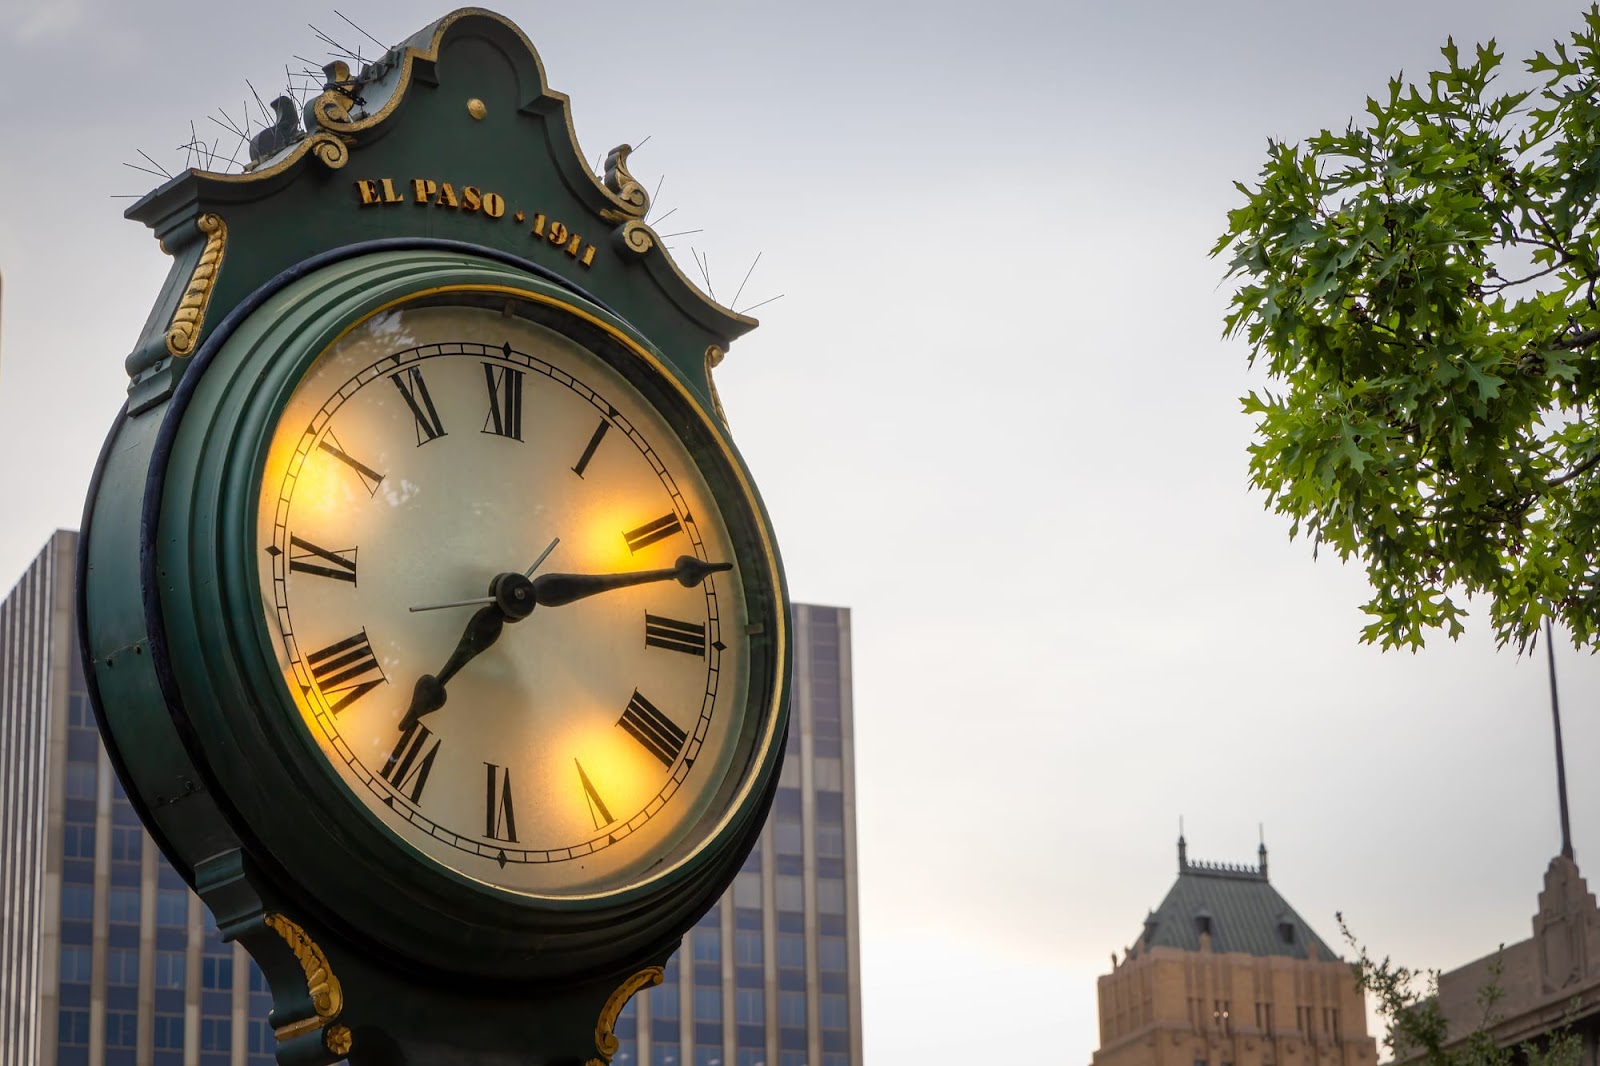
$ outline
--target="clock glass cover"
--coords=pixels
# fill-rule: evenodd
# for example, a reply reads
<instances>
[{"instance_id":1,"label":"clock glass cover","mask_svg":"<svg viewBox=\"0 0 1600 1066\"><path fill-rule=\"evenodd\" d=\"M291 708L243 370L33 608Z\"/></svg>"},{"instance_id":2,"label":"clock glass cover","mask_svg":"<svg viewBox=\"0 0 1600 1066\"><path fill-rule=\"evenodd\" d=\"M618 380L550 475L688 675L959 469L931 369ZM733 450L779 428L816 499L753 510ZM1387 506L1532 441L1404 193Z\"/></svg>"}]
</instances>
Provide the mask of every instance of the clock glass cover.
<instances>
[{"instance_id":1,"label":"clock glass cover","mask_svg":"<svg viewBox=\"0 0 1600 1066\"><path fill-rule=\"evenodd\" d=\"M470 879L533 896L572 897L610 892L647 879L703 839L708 813L730 772L748 703L747 617L739 567L716 498L694 458L662 413L608 360L552 328L500 311L458 303L402 306L369 317L328 347L296 386L275 428L263 473L256 524L259 584L268 632L286 688L316 748L353 797L393 834L427 858Z\"/></svg>"}]
</instances>

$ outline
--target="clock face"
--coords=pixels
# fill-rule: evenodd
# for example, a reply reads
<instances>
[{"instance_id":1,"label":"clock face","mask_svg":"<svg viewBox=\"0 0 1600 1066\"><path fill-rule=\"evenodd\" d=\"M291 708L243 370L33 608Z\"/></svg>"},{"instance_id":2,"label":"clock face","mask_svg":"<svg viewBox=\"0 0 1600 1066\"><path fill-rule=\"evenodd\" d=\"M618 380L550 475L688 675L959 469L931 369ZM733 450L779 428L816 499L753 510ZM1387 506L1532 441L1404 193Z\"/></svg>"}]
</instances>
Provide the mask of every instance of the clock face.
<instances>
[{"instance_id":1,"label":"clock face","mask_svg":"<svg viewBox=\"0 0 1600 1066\"><path fill-rule=\"evenodd\" d=\"M274 431L263 474L256 523L258 578L266 625L287 693L321 755L351 795L393 834L429 859L468 878L529 895L564 897L605 893L642 881L700 841L732 766L749 704L746 601L729 533L705 476L666 419L614 366L565 335L518 316L461 304L386 310L354 327L319 357L293 391ZM600 575L597 582L573 582L561 575Z\"/></svg>"}]
</instances>

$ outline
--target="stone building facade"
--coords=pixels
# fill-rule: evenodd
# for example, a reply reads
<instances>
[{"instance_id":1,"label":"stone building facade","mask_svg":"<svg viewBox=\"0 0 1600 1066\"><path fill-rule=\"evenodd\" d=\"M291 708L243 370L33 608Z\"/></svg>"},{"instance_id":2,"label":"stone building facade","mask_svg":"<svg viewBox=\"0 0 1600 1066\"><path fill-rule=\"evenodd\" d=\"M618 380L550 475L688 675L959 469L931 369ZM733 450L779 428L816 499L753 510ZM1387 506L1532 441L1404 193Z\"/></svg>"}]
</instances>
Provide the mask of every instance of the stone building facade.
<instances>
[{"instance_id":1,"label":"stone building facade","mask_svg":"<svg viewBox=\"0 0 1600 1066\"><path fill-rule=\"evenodd\" d=\"M1494 983L1501 992L1487 1027L1499 1045L1512 1046L1541 1041L1565 1023L1580 1038L1582 1066L1600 1066L1600 908L1576 865L1569 842L1548 865L1532 922L1533 936L1439 976L1437 1001L1448 1024L1449 1046L1459 1043L1486 1021L1479 991Z\"/></svg>"},{"instance_id":2,"label":"stone building facade","mask_svg":"<svg viewBox=\"0 0 1600 1066\"><path fill-rule=\"evenodd\" d=\"M1159 907L1148 914L1139 938L1098 982L1100 1048L1093 1054L1093 1066L1376 1066L1376 1041L1367 1034L1364 996L1356 989L1349 964L1333 953L1269 882L1266 847L1260 847L1257 867L1189 861L1183 837L1179 837L1178 878Z\"/></svg>"}]
</instances>

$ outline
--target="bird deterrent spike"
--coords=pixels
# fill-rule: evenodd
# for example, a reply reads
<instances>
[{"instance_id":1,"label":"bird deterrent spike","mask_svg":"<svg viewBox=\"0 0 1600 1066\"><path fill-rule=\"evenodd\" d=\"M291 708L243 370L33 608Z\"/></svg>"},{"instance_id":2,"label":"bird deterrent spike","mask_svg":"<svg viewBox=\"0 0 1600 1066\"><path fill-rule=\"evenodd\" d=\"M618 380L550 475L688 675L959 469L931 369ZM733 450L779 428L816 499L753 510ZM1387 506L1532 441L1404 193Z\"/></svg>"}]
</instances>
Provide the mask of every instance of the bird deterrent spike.
<instances>
[{"instance_id":1,"label":"bird deterrent spike","mask_svg":"<svg viewBox=\"0 0 1600 1066\"><path fill-rule=\"evenodd\" d=\"M166 178L170 179L173 176L164 169L157 161L141 149L136 149L136 151L156 168Z\"/></svg>"},{"instance_id":2,"label":"bird deterrent spike","mask_svg":"<svg viewBox=\"0 0 1600 1066\"><path fill-rule=\"evenodd\" d=\"M365 36L375 44L378 48L386 50L387 46L343 14L335 8L334 13L349 25Z\"/></svg>"},{"instance_id":3,"label":"bird deterrent spike","mask_svg":"<svg viewBox=\"0 0 1600 1066\"><path fill-rule=\"evenodd\" d=\"M780 294L750 306L736 313L747 314L752 311L768 304L782 298L784 294Z\"/></svg>"},{"instance_id":4,"label":"bird deterrent spike","mask_svg":"<svg viewBox=\"0 0 1600 1066\"><path fill-rule=\"evenodd\" d=\"M761 257L762 253L758 251L757 254L734 296L729 306L736 306L743 289L748 282L753 272Z\"/></svg>"}]
</instances>

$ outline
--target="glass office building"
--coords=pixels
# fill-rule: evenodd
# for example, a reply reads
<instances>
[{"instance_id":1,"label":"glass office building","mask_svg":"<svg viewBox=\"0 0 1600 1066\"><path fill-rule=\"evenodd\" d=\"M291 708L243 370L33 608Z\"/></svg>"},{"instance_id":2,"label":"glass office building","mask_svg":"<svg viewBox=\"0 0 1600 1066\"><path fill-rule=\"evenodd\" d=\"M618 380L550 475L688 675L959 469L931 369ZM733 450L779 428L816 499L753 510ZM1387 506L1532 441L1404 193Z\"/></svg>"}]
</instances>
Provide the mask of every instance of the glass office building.
<instances>
[{"instance_id":1,"label":"glass office building","mask_svg":"<svg viewBox=\"0 0 1600 1066\"><path fill-rule=\"evenodd\" d=\"M120 787L99 739L79 662L73 607L76 534L58 531L0 607L0 985L0 1066L272 1066L275 1041L265 1019L272 1003L261 974L242 947L222 941L208 911L154 847Z\"/></svg>"},{"instance_id":2,"label":"glass office building","mask_svg":"<svg viewBox=\"0 0 1600 1066\"><path fill-rule=\"evenodd\" d=\"M223 942L209 913L152 844L125 796L99 740L80 666L73 609L76 533L59 531L0 606L0 1066L271 1066L276 1042L266 1020L271 1001L260 971L241 946ZM859 1066L861 1060L848 609L794 606L796 669L789 749L779 793L759 846L722 901L685 940L662 985L637 996L620 1021L617 1066Z\"/></svg>"}]
</instances>

